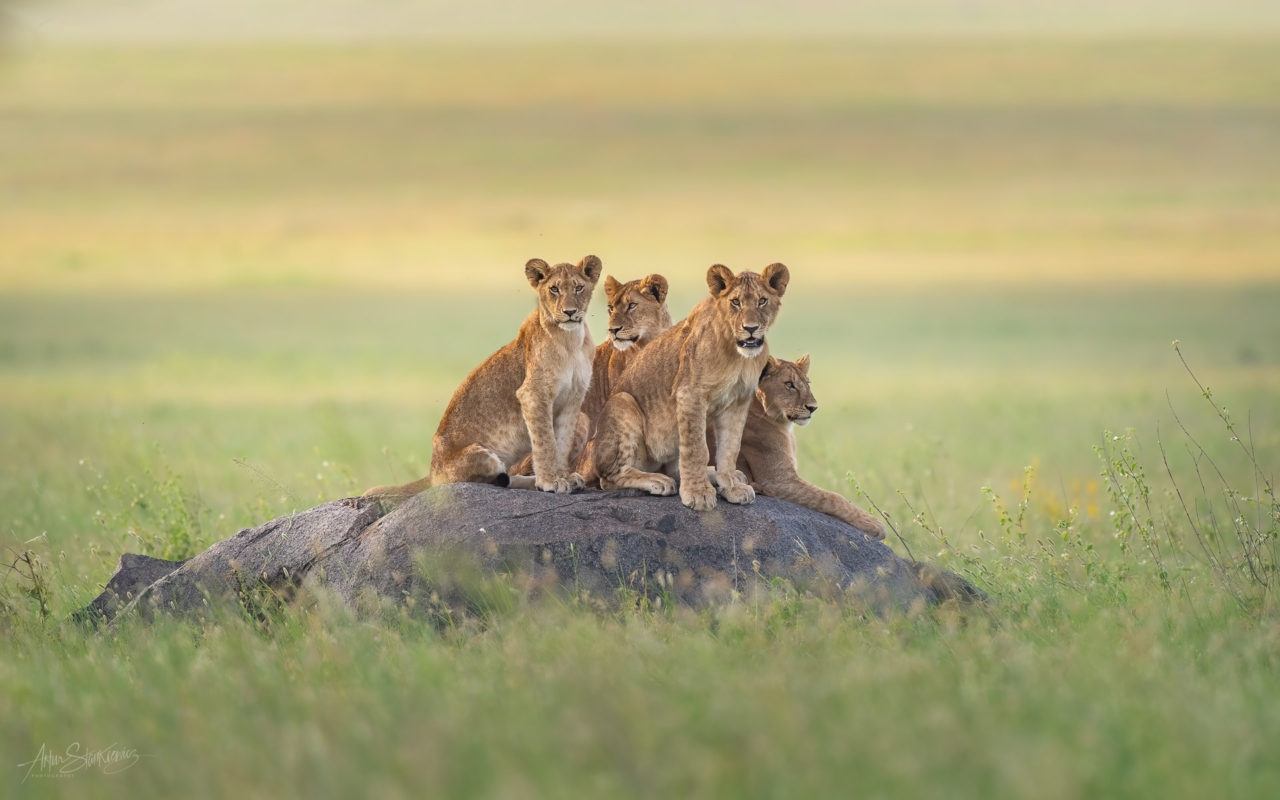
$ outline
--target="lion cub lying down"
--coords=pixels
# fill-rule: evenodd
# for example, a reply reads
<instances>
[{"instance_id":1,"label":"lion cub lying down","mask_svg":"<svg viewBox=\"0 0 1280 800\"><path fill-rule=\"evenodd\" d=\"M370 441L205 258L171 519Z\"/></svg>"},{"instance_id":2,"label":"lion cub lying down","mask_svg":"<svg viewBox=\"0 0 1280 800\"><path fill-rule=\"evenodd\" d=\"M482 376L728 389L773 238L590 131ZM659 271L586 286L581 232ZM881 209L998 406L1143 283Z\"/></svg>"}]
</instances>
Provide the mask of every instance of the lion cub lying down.
<instances>
[{"instance_id":1,"label":"lion cub lying down","mask_svg":"<svg viewBox=\"0 0 1280 800\"><path fill-rule=\"evenodd\" d=\"M516 339L499 349L466 377L453 396L434 436L429 476L404 485L374 487L364 497L399 498L411 496L434 485L461 482L509 484L546 491L571 492L584 486L583 478L569 469L570 446L590 379L594 346L585 321L590 298L603 268L599 257L588 255L576 266L564 262L552 267L539 258L528 261L524 273L538 295L538 306L521 324ZM534 475L530 478L509 478L507 468L531 453Z\"/></svg>"},{"instance_id":2,"label":"lion cub lying down","mask_svg":"<svg viewBox=\"0 0 1280 800\"><path fill-rule=\"evenodd\" d=\"M737 461L738 468L758 493L805 506L837 518L878 539L884 539L885 531L880 521L839 494L824 490L802 479L797 472L796 443L792 425L807 425L817 408L817 402L811 390L808 375L810 360L807 354L793 363L769 357L750 408Z\"/></svg>"},{"instance_id":3,"label":"lion cub lying down","mask_svg":"<svg viewBox=\"0 0 1280 800\"><path fill-rule=\"evenodd\" d=\"M722 265L713 265L706 274L710 296L696 305L687 318L659 336L624 370L603 409L594 443L589 475L598 475L602 489L639 488L656 495L674 495L677 486L668 473L678 466L681 502L696 510L709 510L716 505L716 490L710 483L713 476L721 495L731 503L752 503L755 491L738 477L736 466L740 441L749 406L768 356L765 338L777 315L790 275L783 264L772 264L761 274L745 271L736 275ZM717 469L709 476L707 426L713 429L717 445Z\"/></svg>"}]
</instances>

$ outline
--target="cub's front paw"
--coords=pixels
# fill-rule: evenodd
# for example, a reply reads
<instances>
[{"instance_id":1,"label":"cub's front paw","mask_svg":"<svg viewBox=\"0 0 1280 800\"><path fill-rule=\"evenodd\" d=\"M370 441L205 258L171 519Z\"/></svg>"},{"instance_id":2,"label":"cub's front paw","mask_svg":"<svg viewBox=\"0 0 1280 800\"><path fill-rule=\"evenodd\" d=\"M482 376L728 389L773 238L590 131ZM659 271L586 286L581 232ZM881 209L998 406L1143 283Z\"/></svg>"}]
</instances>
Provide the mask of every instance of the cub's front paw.
<instances>
[{"instance_id":1,"label":"cub's front paw","mask_svg":"<svg viewBox=\"0 0 1280 800\"><path fill-rule=\"evenodd\" d=\"M714 467L708 467L707 472L708 481L718 486L722 486L722 479L720 474ZM741 483L748 483L746 475L740 470L735 470L727 475L729 481L735 480Z\"/></svg>"},{"instance_id":2,"label":"cub's front paw","mask_svg":"<svg viewBox=\"0 0 1280 800\"><path fill-rule=\"evenodd\" d=\"M669 496L676 493L676 484L675 480L668 476L655 473L648 476L644 485L640 488L652 495L659 496Z\"/></svg>"},{"instance_id":3,"label":"cub's front paw","mask_svg":"<svg viewBox=\"0 0 1280 800\"><path fill-rule=\"evenodd\" d=\"M537 489L547 492L564 493L570 493L585 486L585 482L580 475L574 473L566 475L550 476L546 478L538 476L535 482Z\"/></svg>"},{"instance_id":4,"label":"cub's front paw","mask_svg":"<svg viewBox=\"0 0 1280 800\"><path fill-rule=\"evenodd\" d=\"M754 502L756 494L752 486L745 482L737 481L721 487L720 493L726 501L736 504L749 504Z\"/></svg>"},{"instance_id":5,"label":"cub's front paw","mask_svg":"<svg viewBox=\"0 0 1280 800\"><path fill-rule=\"evenodd\" d=\"M683 482L680 487L680 495L682 503L686 506L696 511L707 511L713 509L716 504L716 490L707 482Z\"/></svg>"}]
</instances>

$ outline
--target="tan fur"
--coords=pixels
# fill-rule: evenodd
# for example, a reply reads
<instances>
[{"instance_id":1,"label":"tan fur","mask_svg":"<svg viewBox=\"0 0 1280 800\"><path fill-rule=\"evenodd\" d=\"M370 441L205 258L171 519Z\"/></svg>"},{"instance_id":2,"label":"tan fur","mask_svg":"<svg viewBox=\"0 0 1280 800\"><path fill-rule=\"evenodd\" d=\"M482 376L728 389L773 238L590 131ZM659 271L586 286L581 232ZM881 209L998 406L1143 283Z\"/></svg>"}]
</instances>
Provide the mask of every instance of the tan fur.
<instances>
[{"instance_id":1,"label":"tan fur","mask_svg":"<svg viewBox=\"0 0 1280 800\"><path fill-rule=\"evenodd\" d=\"M602 488L637 488L659 495L675 494L676 485L670 474L679 472L681 502L696 510L709 510L717 504L713 476L721 496L733 503L752 503L755 491L738 477L735 466L747 410L768 356L765 338L777 315L790 275L783 264L772 264L761 274L746 271L735 276L726 266L715 265L706 273L710 295L696 306L687 318L657 337L621 375L602 411L588 477L598 476ZM708 425L714 432L718 453L717 470L709 477Z\"/></svg>"},{"instance_id":2,"label":"tan fur","mask_svg":"<svg viewBox=\"0 0 1280 800\"><path fill-rule=\"evenodd\" d=\"M591 431L593 435L602 409L624 370L650 342L673 325L666 303L668 282L661 274L651 274L642 279L620 283L611 276L606 277L604 288L609 312L607 341L597 347L593 364L592 383L583 404L583 411L591 421Z\"/></svg>"},{"instance_id":3,"label":"tan fur","mask_svg":"<svg viewBox=\"0 0 1280 800\"><path fill-rule=\"evenodd\" d=\"M602 269L597 256L587 256L576 266L564 263L551 267L540 259L529 260L524 272L538 295L538 306L521 324L516 339L499 349L466 377L455 393L434 436L429 476L409 484L371 488L365 495L391 498L409 496L435 485L458 482L507 483L507 467L531 454L534 476L526 480L528 488L567 493L583 486L583 478L569 469L570 446L590 377L594 345L585 321L591 295Z\"/></svg>"},{"instance_id":4,"label":"tan fur","mask_svg":"<svg viewBox=\"0 0 1280 800\"><path fill-rule=\"evenodd\" d=\"M770 357L752 401L737 460L737 467L758 493L802 505L840 519L877 539L884 539L885 531L880 521L839 494L819 488L800 477L797 470L796 441L792 425L806 425L818 406L808 379L809 357L805 355L793 363Z\"/></svg>"},{"instance_id":5,"label":"tan fur","mask_svg":"<svg viewBox=\"0 0 1280 800\"><path fill-rule=\"evenodd\" d=\"M650 274L643 278L622 283L606 275L604 286L608 312L607 340L596 348L593 360L591 382L582 405L582 412L571 450L571 463L579 464L590 455L583 451L594 436L601 411L623 371L642 349L661 333L671 327L672 323L666 303L669 282L660 274ZM512 476L532 474L532 458L527 457L509 470Z\"/></svg>"}]
</instances>

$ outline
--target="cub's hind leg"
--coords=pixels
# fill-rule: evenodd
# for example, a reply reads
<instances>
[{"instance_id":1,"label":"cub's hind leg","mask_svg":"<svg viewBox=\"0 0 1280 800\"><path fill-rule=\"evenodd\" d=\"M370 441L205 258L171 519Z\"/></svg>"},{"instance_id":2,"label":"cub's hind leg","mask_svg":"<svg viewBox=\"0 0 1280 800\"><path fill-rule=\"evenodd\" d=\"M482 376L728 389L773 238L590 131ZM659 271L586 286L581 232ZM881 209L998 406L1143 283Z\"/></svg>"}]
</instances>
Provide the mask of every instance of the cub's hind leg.
<instances>
[{"instance_id":1,"label":"cub's hind leg","mask_svg":"<svg viewBox=\"0 0 1280 800\"><path fill-rule=\"evenodd\" d=\"M442 458L439 466L433 461L430 486L448 483L487 483L505 486L508 484L507 468L501 458L489 448L477 443L469 445L449 456Z\"/></svg>"},{"instance_id":2,"label":"cub's hind leg","mask_svg":"<svg viewBox=\"0 0 1280 800\"><path fill-rule=\"evenodd\" d=\"M374 487L366 491L361 497L381 501L388 507L398 505L413 496L433 486L449 483L487 483L506 486L508 482L507 470L499 457L483 445L471 444L451 456L436 458L433 453L432 467L428 476L406 484Z\"/></svg>"},{"instance_id":3,"label":"cub's hind leg","mask_svg":"<svg viewBox=\"0 0 1280 800\"><path fill-rule=\"evenodd\" d=\"M593 441L591 458L602 489L634 488L656 495L664 496L676 494L676 481L665 474L646 471L642 468L648 466L644 441L644 416L634 397L628 393L621 392L611 396L604 407L596 437Z\"/></svg>"},{"instance_id":4,"label":"cub's hind leg","mask_svg":"<svg viewBox=\"0 0 1280 800\"><path fill-rule=\"evenodd\" d=\"M609 480L601 479L602 488L613 489L633 488L642 490L657 496L667 496L674 495L677 489L676 481L667 475L659 473L645 472L630 466L624 466L613 476Z\"/></svg>"}]
</instances>

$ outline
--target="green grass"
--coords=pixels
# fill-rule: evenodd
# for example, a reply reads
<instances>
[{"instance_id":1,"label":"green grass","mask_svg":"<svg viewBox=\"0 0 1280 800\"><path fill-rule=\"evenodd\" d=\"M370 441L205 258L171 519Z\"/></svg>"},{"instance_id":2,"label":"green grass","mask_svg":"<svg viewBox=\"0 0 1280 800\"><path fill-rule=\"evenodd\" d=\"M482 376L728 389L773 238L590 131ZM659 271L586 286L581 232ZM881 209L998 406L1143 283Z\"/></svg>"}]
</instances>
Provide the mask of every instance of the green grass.
<instances>
[{"instance_id":1,"label":"green grass","mask_svg":"<svg viewBox=\"0 0 1280 800\"><path fill-rule=\"evenodd\" d=\"M1238 550L1226 497L1173 413L1245 498L1238 517L1275 534L1255 472L1169 346L1174 339L1268 472L1280 456L1280 173L1280 49L1262 38L1205 40L804 42L388 47L46 48L14 53L0 79L0 552L31 557L0 577L0 794L7 796L587 796L1262 797L1277 794L1276 601L1238 570L1206 562L1189 520ZM663 271L677 316L699 298L709 263L748 268L783 259L794 275L771 346L783 358L810 352L820 412L798 435L802 473L890 514L893 548L964 571L993 595L992 609L873 620L787 588L705 612L600 610L589 597L516 607L478 625L440 632L410 620L357 621L323 603L276 617L267 632L233 614L219 625L128 625L112 635L87 634L61 621L96 595L123 551L182 557L267 518L425 472L433 428L461 376L509 337L534 300L520 271L526 258L575 259L592 251L620 278ZM132 748L145 756L125 773L23 778L18 763L72 746ZM1192 511L1188 517L1164 469L1162 448ZM1140 479L1099 474L1127 462L1145 470Z\"/></svg>"}]
</instances>

